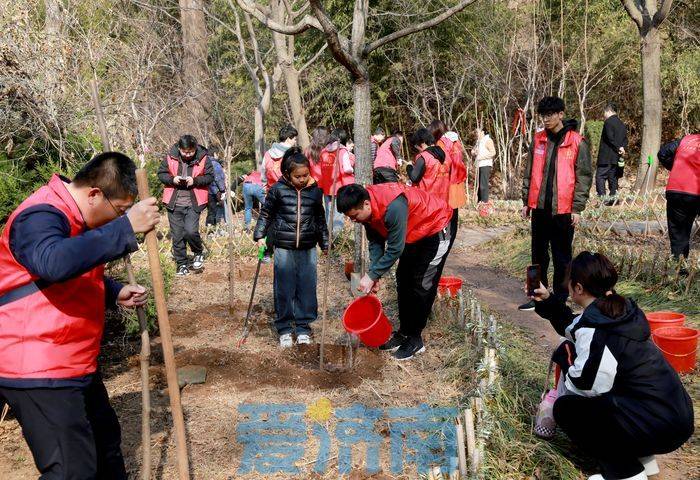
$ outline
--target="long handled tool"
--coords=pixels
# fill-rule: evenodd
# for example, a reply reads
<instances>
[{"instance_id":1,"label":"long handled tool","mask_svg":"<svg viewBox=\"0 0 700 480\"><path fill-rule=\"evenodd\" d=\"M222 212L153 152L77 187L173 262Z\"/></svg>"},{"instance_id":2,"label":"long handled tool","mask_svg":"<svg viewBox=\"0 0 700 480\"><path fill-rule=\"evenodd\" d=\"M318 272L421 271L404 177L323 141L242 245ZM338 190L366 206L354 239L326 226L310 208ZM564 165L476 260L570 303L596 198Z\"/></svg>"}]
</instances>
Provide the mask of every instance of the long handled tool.
<instances>
[{"instance_id":1,"label":"long handled tool","mask_svg":"<svg viewBox=\"0 0 700 480\"><path fill-rule=\"evenodd\" d=\"M150 341L147 323L146 313L143 307L137 307L136 311L141 333L141 343L140 362L142 397L142 455L141 480L149 480L151 472L150 437L150 414L151 410L150 401L149 371L150 349ZM111 151L111 146L100 99L98 86L96 78L90 81L92 98L104 151ZM133 285L137 284L133 267L128 254L124 259L129 284Z\"/></svg>"},{"instance_id":2,"label":"long handled tool","mask_svg":"<svg viewBox=\"0 0 700 480\"><path fill-rule=\"evenodd\" d=\"M249 334L250 328L250 319L252 311L252 307L260 271L266 248L265 246L260 246L258 250L258 260L252 288L251 294L245 319L243 332L240 338L237 343L237 347L241 347L246 341Z\"/></svg>"}]
</instances>

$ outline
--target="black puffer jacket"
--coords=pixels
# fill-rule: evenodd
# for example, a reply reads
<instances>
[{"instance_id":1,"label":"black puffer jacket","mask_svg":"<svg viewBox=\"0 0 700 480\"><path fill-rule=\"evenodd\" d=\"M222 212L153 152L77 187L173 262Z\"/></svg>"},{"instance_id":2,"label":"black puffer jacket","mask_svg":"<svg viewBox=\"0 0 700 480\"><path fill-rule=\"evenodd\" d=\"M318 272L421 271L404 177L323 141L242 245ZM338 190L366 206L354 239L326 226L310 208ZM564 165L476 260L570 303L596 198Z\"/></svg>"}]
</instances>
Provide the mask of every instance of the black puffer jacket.
<instances>
[{"instance_id":1,"label":"black puffer jacket","mask_svg":"<svg viewBox=\"0 0 700 480\"><path fill-rule=\"evenodd\" d=\"M328 231L325 219L325 213L322 200L322 191L311 178L308 185L299 191L283 176L279 181L274 184L268 192L254 231L254 237L256 241L265 237L272 228L275 247L286 249L303 250L313 248L318 244L323 251L328 249Z\"/></svg>"}]
</instances>

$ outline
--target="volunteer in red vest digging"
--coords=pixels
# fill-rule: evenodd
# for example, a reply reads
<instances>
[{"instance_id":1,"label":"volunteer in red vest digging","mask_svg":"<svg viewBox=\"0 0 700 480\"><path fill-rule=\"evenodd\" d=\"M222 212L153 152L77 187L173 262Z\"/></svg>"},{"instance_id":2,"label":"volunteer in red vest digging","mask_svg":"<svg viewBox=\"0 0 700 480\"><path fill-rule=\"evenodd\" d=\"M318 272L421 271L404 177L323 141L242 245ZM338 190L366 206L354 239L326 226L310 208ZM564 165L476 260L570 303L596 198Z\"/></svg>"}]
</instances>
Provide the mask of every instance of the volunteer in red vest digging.
<instances>
[{"instance_id":1,"label":"volunteer in red vest digging","mask_svg":"<svg viewBox=\"0 0 700 480\"><path fill-rule=\"evenodd\" d=\"M522 213L523 218L531 217L531 246L532 264L540 264L543 284L547 285L547 274L550 260L549 249L551 245L554 268L553 281L554 295L563 301L568 297L568 287L565 282L566 270L572 258L572 245L575 226L579 223L581 212L585 209L592 182L592 169L589 149L582 136L577 133L577 122L573 119L564 121L564 101L557 97L545 97L538 103L537 111L546 129L535 134L532 149L524 171L522 193L523 204ZM534 302L530 301L520 306L520 310L534 310Z\"/></svg>"},{"instance_id":2,"label":"volunteer in red vest digging","mask_svg":"<svg viewBox=\"0 0 700 480\"><path fill-rule=\"evenodd\" d=\"M108 152L99 155L86 164L71 181L57 175L23 202L10 216L0 239L0 397L6 400L19 423L42 479L126 479L119 422L111 406L97 364L104 324L105 307L144 305L147 291L141 286L125 286L104 276L104 264L138 249L135 234L149 231L160 221L156 199L148 198L131 207L137 193L134 162L121 153Z\"/></svg>"},{"instance_id":3,"label":"volunteer in red vest digging","mask_svg":"<svg viewBox=\"0 0 700 480\"><path fill-rule=\"evenodd\" d=\"M391 136L382 143L377 150L373 165L373 184L390 183L399 181L397 169L402 165L403 161L401 154L401 145L403 141L403 134L399 131L394 131Z\"/></svg>"},{"instance_id":4,"label":"volunteer in red vest digging","mask_svg":"<svg viewBox=\"0 0 700 480\"><path fill-rule=\"evenodd\" d=\"M666 189L668 229L672 254L677 258L683 256L687 258L689 254L691 233L695 220L700 214L700 134L692 134L664 145L658 153L659 162L670 171L669 177Z\"/></svg>"},{"instance_id":5,"label":"volunteer in red vest digging","mask_svg":"<svg viewBox=\"0 0 700 480\"><path fill-rule=\"evenodd\" d=\"M201 270L204 265L204 255L199 223L200 215L208 203L209 186L214 180L214 170L206 149L197 142L196 138L191 135L183 135L171 149L158 170L158 178L164 184L163 203L166 205L172 240L172 253L177 266L177 275L183 276L190 274L190 269ZM191 265L187 255L188 244L194 256Z\"/></svg>"},{"instance_id":6,"label":"volunteer in red vest digging","mask_svg":"<svg viewBox=\"0 0 700 480\"><path fill-rule=\"evenodd\" d=\"M370 264L367 274L361 279L360 290L365 293L376 292L381 279L399 259L400 260L396 271L400 328L380 350L392 351L396 360L407 360L425 350L421 334L426 325L437 291L438 283L451 246L451 226L452 210L444 200L421 190L396 183L388 183L364 187L356 184L342 187L338 192L337 205L338 211L346 215L354 222L364 224L369 244Z\"/></svg>"}]
</instances>

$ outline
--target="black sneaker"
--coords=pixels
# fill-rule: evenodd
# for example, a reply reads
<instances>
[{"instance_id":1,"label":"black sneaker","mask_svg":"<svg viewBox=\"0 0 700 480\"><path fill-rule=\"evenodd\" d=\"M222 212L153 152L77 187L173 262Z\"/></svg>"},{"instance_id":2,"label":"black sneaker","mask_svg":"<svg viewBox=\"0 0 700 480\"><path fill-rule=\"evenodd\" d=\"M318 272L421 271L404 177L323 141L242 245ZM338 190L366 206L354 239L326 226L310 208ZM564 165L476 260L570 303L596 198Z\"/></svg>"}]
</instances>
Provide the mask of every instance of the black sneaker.
<instances>
[{"instance_id":1,"label":"black sneaker","mask_svg":"<svg viewBox=\"0 0 700 480\"><path fill-rule=\"evenodd\" d=\"M534 300L532 300L519 306L518 309L521 311L534 311L535 309L535 304Z\"/></svg>"},{"instance_id":2,"label":"black sneaker","mask_svg":"<svg viewBox=\"0 0 700 480\"><path fill-rule=\"evenodd\" d=\"M425 351L425 347L423 343L422 338L418 337L407 337L398 349L392 355L396 360L401 361L408 360L412 358L416 355Z\"/></svg>"},{"instance_id":3,"label":"black sneaker","mask_svg":"<svg viewBox=\"0 0 700 480\"><path fill-rule=\"evenodd\" d=\"M192 263L192 268L195 270L199 270L203 269L204 265L204 255L202 254L198 254L194 256Z\"/></svg>"},{"instance_id":4,"label":"black sneaker","mask_svg":"<svg viewBox=\"0 0 700 480\"><path fill-rule=\"evenodd\" d=\"M379 347L379 350L393 352L399 348L406 338L405 336L398 332L394 332L389 340L384 344Z\"/></svg>"},{"instance_id":5,"label":"black sneaker","mask_svg":"<svg viewBox=\"0 0 700 480\"><path fill-rule=\"evenodd\" d=\"M180 265L177 270L176 275L181 276L186 276L190 274L190 271L187 265Z\"/></svg>"}]
</instances>

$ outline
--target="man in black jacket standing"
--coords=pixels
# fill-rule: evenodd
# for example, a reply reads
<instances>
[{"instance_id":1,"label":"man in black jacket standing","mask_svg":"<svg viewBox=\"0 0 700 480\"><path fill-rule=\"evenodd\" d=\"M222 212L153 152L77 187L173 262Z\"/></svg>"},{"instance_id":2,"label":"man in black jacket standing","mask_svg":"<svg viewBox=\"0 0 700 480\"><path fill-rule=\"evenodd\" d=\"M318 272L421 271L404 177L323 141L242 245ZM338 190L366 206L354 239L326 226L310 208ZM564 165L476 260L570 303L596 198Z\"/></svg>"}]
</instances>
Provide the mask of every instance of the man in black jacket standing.
<instances>
[{"instance_id":1,"label":"man in black jacket standing","mask_svg":"<svg viewBox=\"0 0 700 480\"><path fill-rule=\"evenodd\" d=\"M616 104L612 102L608 102L605 107L604 112L605 119L598 152L596 175L596 189L598 196L602 197L606 196L606 181L609 187L609 196L613 197L617 194L618 182L618 168L624 167L624 161L622 157L625 153L627 146L627 131L626 127L617 114L617 108ZM610 200L605 204L612 205L615 200Z\"/></svg>"}]
</instances>

